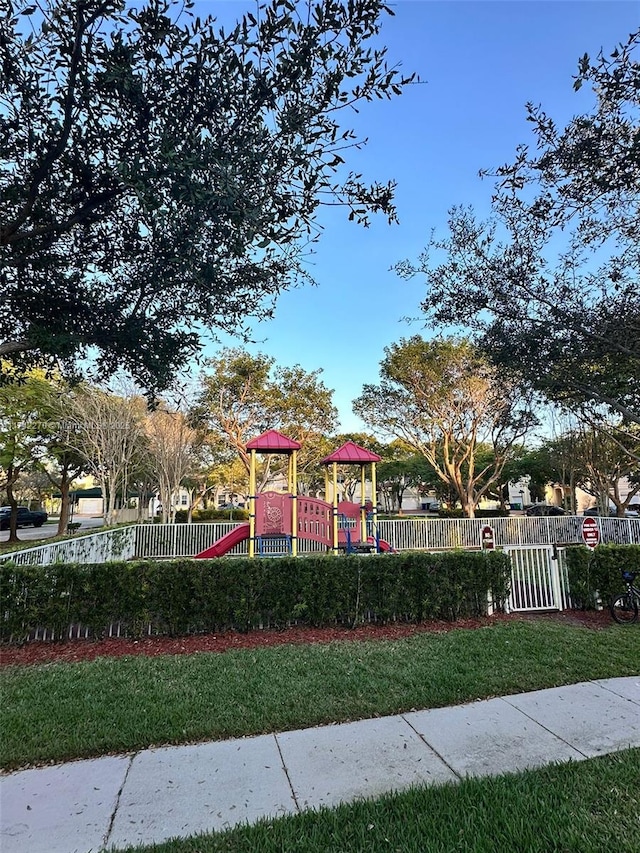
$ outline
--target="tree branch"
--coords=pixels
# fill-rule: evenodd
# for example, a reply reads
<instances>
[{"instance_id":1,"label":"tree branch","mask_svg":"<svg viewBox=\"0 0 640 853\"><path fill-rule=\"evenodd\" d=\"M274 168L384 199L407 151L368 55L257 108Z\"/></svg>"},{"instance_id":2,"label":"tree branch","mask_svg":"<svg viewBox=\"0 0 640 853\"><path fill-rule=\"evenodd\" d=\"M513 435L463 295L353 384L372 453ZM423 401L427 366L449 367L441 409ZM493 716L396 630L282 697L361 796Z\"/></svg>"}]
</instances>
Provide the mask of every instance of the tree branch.
<instances>
[{"instance_id":1,"label":"tree branch","mask_svg":"<svg viewBox=\"0 0 640 853\"><path fill-rule=\"evenodd\" d=\"M39 188L54 163L58 160L65 150L72 128L76 84L79 70L82 48L82 39L87 29L105 12L109 4L105 3L96 10L88 19L84 20L82 5L78 4L78 16L70 59L67 87L64 99L62 130L56 143L51 147L41 163L34 172L25 203L15 219L0 231L0 245L6 245L10 239L27 220L30 215L38 195Z\"/></svg>"},{"instance_id":2,"label":"tree branch","mask_svg":"<svg viewBox=\"0 0 640 853\"><path fill-rule=\"evenodd\" d=\"M27 338L24 338L0 343L0 357L14 353L30 350L35 348L34 344Z\"/></svg>"}]
</instances>

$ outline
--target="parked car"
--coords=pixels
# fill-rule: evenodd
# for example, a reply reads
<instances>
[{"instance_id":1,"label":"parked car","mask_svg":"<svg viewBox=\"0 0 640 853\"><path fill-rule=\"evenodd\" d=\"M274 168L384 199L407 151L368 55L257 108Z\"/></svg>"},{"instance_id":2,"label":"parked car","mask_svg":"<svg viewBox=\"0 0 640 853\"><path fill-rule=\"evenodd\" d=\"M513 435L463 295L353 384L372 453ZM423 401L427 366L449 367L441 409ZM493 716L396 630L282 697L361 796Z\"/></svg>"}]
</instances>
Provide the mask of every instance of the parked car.
<instances>
[{"instance_id":1,"label":"parked car","mask_svg":"<svg viewBox=\"0 0 640 853\"><path fill-rule=\"evenodd\" d=\"M569 514L563 509L555 505L541 504L535 504L525 509L525 515L529 517L538 517L561 516Z\"/></svg>"},{"instance_id":2,"label":"parked car","mask_svg":"<svg viewBox=\"0 0 640 853\"><path fill-rule=\"evenodd\" d=\"M618 517L615 509L610 509L608 516L606 513L602 512L596 507L589 507L582 512L584 516L613 517L611 518ZM634 510L627 509L624 514L624 518L636 518L640 517L639 513Z\"/></svg>"},{"instance_id":3,"label":"parked car","mask_svg":"<svg viewBox=\"0 0 640 853\"><path fill-rule=\"evenodd\" d=\"M48 517L47 513L43 510L31 510L27 507L18 507L17 512L17 527L23 527L28 526L39 527L43 525ZM4 530L9 529L10 523L11 507L0 507L0 530Z\"/></svg>"}]
</instances>

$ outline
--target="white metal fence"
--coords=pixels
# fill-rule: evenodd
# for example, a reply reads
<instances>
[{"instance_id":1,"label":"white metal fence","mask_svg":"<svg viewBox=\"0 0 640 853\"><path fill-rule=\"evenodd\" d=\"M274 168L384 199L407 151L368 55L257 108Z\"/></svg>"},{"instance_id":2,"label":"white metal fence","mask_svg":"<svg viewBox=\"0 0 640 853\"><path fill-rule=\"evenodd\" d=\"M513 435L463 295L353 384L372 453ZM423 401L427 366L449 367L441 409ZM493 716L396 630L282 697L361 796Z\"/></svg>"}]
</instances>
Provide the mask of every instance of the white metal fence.
<instances>
[{"instance_id":1,"label":"white metal fence","mask_svg":"<svg viewBox=\"0 0 640 853\"><path fill-rule=\"evenodd\" d=\"M76 563L96 563L131 559L136 556L136 526L128 526L82 536L78 535L69 539L18 551L3 554L0 561L11 561L19 565L46 565L63 562Z\"/></svg>"},{"instance_id":2,"label":"white metal fence","mask_svg":"<svg viewBox=\"0 0 640 853\"><path fill-rule=\"evenodd\" d=\"M138 526L136 537L136 556L143 558L172 558L193 557L207 548L239 524L232 522L211 522L192 524L158 524ZM298 539L298 553L324 552L325 548L322 544L311 540ZM241 542L228 552L228 556L246 556L248 552L248 541Z\"/></svg>"},{"instance_id":3,"label":"white metal fence","mask_svg":"<svg viewBox=\"0 0 640 853\"><path fill-rule=\"evenodd\" d=\"M192 557L204 550L237 526L235 522L214 522L210 523L184 524L151 524L138 526L136 534L136 556L143 558L169 558ZM247 542L243 541L236 546L229 552L230 556L247 555Z\"/></svg>"},{"instance_id":4,"label":"white metal fence","mask_svg":"<svg viewBox=\"0 0 640 853\"><path fill-rule=\"evenodd\" d=\"M56 562L96 562L134 558L171 558L192 557L204 550L236 526L232 521L190 524L145 524L119 528L14 552L5 553L0 560L11 560L20 564L46 564ZM480 548L482 528L488 524L493 528L495 547L511 547L563 545L581 543L582 517L567 516L544 518L511 517L490 519L424 519L382 520L378 522L379 535L397 550L439 550ZM622 544L640 544L640 519L598 518L601 541ZM322 552L325 548L319 543L299 538L298 553ZM247 541L240 543L229 552L230 556L247 555Z\"/></svg>"},{"instance_id":5,"label":"white metal fence","mask_svg":"<svg viewBox=\"0 0 640 853\"><path fill-rule=\"evenodd\" d=\"M382 520L378 522L379 535L397 550L433 550L457 548L477 548L481 546L481 532L485 525L492 526L496 547L576 544L582 542L582 529L583 517L573 516L530 518L518 516L500 518L484 519L426 519ZM598 518L602 543L640 544L640 519Z\"/></svg>"}]
</instances>

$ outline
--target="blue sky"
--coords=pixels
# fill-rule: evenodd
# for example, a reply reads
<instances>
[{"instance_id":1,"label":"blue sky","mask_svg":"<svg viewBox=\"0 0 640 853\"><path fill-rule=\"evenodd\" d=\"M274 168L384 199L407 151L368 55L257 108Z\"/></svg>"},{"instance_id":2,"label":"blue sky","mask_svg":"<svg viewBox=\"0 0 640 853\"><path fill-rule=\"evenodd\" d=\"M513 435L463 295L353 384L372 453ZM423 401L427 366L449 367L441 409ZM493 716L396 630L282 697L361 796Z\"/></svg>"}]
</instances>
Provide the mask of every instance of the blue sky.
<instances>
[{"instance_id":1,"label":"blue sky","mask_svg":"<svg viewBox=\"0 0 640 853\"><path fill-rule=\"evenodd\" d=\"M405 72L416 70L425 84L409 87L399 99L364 106L358 115L344 115L346 119L370 144L351 158L348 165L370 181L396 179L399 225L390 226L380 217L368 230L348 222L344 212L327 208L318 219L324 229L309 268L319 286L296 289L280 296L274 320L254 326L258 345L249 348L270 354L283 366L299 364L307 370L323 369L323 381L334 390L344 432L363 428L350 407L366 382L376 382L384 347L413 333L431 334L418 322L408 324L403 317L418 317L425 284L417 279L404 283L389 268L400 259L416 259L433 228L444 234L448 209L455 204L472 204L480 214L488 213L492 182L478 178L478 170L511 161L517 144L533 141L523 105L529 100L541 104L560 126L593 104L589 90L573 93L572 82L580 55L613 50L640 22L640 2L570 2L511 0L484 2L401 0L392 4L396 16L385 20L380 41L388 46L390 62L400 61ZM197 3L196 12L217 14L221 22L254 6L242 0Z\"/></svg>"}]
</instances>

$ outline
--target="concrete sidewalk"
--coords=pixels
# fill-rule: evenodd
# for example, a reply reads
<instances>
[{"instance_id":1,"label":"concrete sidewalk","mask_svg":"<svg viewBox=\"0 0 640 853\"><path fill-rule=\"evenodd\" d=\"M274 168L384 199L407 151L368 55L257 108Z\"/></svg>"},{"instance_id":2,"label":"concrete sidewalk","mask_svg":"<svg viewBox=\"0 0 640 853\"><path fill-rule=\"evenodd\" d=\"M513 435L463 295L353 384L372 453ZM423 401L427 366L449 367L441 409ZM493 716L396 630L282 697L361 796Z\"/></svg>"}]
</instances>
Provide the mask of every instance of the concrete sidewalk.
<instances>
[{"instance_id":1,"label":"concrete sidewalk","mask_svg":"<svg viewBox=\"0 0 640 853\"><path fill-rule=\"evenodd\" d=\"M2 853L83 853L225 829L236 824L369 797L415 785L430 785L456 781L467 776L485 776L533 768L551 763L578 760L640 745L640 676L589 682L451 707L244 739L145 750L132 755L108 757L16 772L0 779Z\"/></svg>"}]
</instances>

